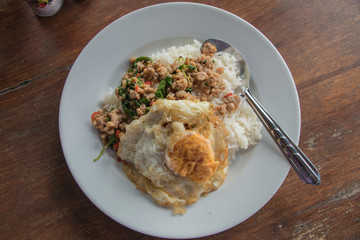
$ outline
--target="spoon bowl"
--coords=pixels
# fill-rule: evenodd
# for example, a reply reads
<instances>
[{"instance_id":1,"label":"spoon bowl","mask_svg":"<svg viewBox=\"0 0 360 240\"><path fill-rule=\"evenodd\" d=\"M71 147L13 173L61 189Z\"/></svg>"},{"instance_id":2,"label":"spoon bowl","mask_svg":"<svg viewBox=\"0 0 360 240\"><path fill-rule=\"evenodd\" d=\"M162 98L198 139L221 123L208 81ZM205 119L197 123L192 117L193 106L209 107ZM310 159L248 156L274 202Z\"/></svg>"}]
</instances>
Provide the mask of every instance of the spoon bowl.
<instances>
[{"instance_id":1,"label":"spoon bowl","mask_svg":"<svg viewBox=\"0 0 360 240\"><path fill-rule=\"evenodd\" d=\"M234 93L246 98L246 100L255 112L274 141L297 174L304 183L315 185L319 185L321 181L320 175L317 169L313 164L297 145L292 140L270 115L260 103L252 94L250 90L250 69L245 59L238 50L229 44L223 41L215 39L208 39L202 44L210 43L215 46L218 52L226 52L236 57L240 71L239 76L242 80L242 86L238 87L234 90Z\"/></svg>"}]
</instances>

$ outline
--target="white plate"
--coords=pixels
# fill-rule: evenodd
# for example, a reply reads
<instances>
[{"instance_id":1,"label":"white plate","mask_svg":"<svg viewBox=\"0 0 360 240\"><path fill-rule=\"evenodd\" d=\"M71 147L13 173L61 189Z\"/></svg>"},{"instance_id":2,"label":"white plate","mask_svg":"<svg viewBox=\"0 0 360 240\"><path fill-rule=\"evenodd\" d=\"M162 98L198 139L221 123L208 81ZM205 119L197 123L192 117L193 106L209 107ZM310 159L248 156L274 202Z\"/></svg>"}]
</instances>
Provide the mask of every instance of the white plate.
<instances>
[{"instance_id":1,"label":"white plate","mask_svg":"<svg viewBox=\"0 0 360 240\"><path fill-rule=\"evenodd\" d=\"M120 18L105 28L91 40L78 57L69 74L64 87L60 104L59 123L62 148L68 165L74 178L87 197L104 213L122 225L145 234L169 238L192 238L214 234L228 229L242 222L255 213L270 200L285 179L290 167L267 133L263 130L263 138L257 146L238 155L238 159L233 161L224 184L218 189L189 207L187 213L182 216L173 216L171 210L155 205L151 199L136 189L123 172L119 163L114 160L114 156L109 149L97 163L92 162L102 147L97 131L91 126L90 115L98 108L102 98L109 87L116 87L129 65L128 61L131 56L148 55L164 47L188 42L192 39L204 40L208 38L216 38L224 40L239 49L248 61L252 75L253 87L255 94L267 109L297 144L300 133L300 108L296 88L289 69L280 54L265 36L244 20L226 11L206 5L187 3L168 3L148 7L135 11Z\"/></svg>"}]
</instances>

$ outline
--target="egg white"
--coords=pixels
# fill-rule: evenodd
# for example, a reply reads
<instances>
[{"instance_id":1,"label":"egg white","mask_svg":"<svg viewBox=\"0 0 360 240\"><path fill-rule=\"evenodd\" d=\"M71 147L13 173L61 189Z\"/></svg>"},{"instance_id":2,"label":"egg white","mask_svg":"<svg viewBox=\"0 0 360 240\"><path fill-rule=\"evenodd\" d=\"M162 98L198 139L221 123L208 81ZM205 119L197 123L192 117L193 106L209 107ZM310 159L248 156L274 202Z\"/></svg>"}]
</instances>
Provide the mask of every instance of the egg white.
<instances>
[{"instance_id":1,"label":"egg white","mask_svg":"<svg viewBox=\"0 0 360 240\"><path fill-rule=\"evenodd\" d=\"M225 126L221 119L215 116L210 103L206 102L196 102L188 100L174 100L158 99L152 107L149 113L134 121L126 127L126 132L121 138L117 155L127 163L123 165L126 173L130 180L134 182L138 189L150 195L158 205L170 207L174 209L174 213L183 213L187 210L183 206L196 202L200 196L216 189L222 184L227 174L228 164L228 145L227 138L228 134ZM216 161L219 161L219 165L211 178L201 183L192 181L188 178L179 175L173 172L166 163L169 158L168 153L178 141L191 132L199 134L205 138L211 146L215 156Z\"/></svg>"}]
</instances>

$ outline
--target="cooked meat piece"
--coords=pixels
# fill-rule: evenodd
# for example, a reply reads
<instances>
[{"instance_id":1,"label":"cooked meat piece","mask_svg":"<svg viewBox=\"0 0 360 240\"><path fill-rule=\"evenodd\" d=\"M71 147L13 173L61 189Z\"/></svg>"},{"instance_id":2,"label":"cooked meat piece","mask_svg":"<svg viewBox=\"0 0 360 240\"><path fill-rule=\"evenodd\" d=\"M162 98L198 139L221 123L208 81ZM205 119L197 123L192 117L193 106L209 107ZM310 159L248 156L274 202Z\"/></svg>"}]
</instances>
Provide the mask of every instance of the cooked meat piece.
<instances>
[{"instance_id":1,"label":"cooked meat piece","mask_svg":"<svg viewBox=\"0 0 360 240\"><path fill-rule=\"evenodd\" d=\"M186 78L182 78L172 83L172 89L179 91L184 90L188 88L189 84L188 80Z\"/></svg>"},{"instance_id":2,"label":"cooked meat piece","mask_svg":"<svg viewBox=\"0 0 360 240\"><path fill-rule=\"evenodd\" d=\"M204 55L210 56L212 57L217 50L215 45L211 43L208 42L204 44L201 49L201 53L206 54Z\"/></svg>"},{"instance_id":3,"label":"cooked meat piece","mask_svg":"<svg viewBox=\"0 0 360 240\"><path fill-rule=\"evenodd\" d=\"M145 115L146 111L146 106L147 105L143 104L138 108L137 107L136 111L138 115L138 116L142 116Z\"/></svg>"},{"instance_id":4,"label":"cooked meat piece","mask_svg":"<svg viewBox=\"0 0 360 240\"><path fill-rule=\"evenodd\" d=\"M178 90L175 94L176 98L179 99L183 99L186 94L187 93L183 90L179 91Z\"/></svg>"},{"instance_id":5,"label":"cooked meat piece","mask_svg":"<svg viewBox=\"0 0 360 240\"><path fill-rule=\"evenodd\" d=\"M113 122L109 121L106 123L106 126L104 130L110 135L111 135L115 133L115 129L117 126L117 124Z\"/></svg>"},{"instance_id":6,"label":"cooked meat piece","mask_svg":"<svg viewBox=\"0 0 360 240\"><path fill-rule=\"evenodd\" d=\"M233 103L237 105L240 103L241 99L238 95L235 95L231 94L231 95L224 97L224 103Z\"/></svg>"},{"instance_id":7,"label":"cooked meat piece","mask_svg":"<svg viewBox=\"0 0 360 240\"><path fill-rule=\"evenodd\" d=\"M146 78L146 81L150 81L153 82L158 81L159 77L159 75L155 70L151 64L150 64L145 67L143 72L142 73L145 80Z\"/></svg>"},{"instance_id":8,"label":"cooked meat piece","mask_svg":"<svg viewBox=\"0 0 360 240\"><path fill-rule=\"evenodd\" d=\"M144 84L146 86L143 86L143 88L146 94L152 93L156 92L156 89L152 87L150 86L152 85Z\"/></svg>"},{"instance_id":9,"label":"cooked meat piece","mask_svg":"<svg viewBox=\"0 0 360 240\"><path fill-rule=\"evenodd\" d=\"M171 100L176 100L175 95L173 92L169 92L166 98L166 99Z\"/></svg>"},{"instance_id":10,"label":"cooked meat piece","mask_svg":"<svg viewBox=\"0 0 360 240\"><path fill-rule=\"evenodd\" d=\"M119 123L122 121L122 117L123 117L119 109L113 109L110 111L107 110L108 106L105 106L97 112L94 116L92 124L103 133L105 133L109 135L113 135L115 133L115 129L117 128Z\"/></svg>"},{"instance_id":11,"label":"cooked meat piece","mask_svg":"<svg viewBox=\"0 0 360 240\"><path fill-rule=\"evenodd\" d=\"M184 99L195 101L197 101L198 100L196 96L192 95L190 92L186 92L185 97L184 95Z\"/></svg>"},{"instance_id":12,"label":"cooked meat piece","mask_svg":"<svg viewBox=\"0 0 360 240\"><path fill-rule=\"evenodd\" d=\"M154 93L150 93L145 97L150 100L156 99L155 98L155 94Z\"/></svg>"},{"instance_id":13,"label":"cooked meat piece","mask_svg":"<svg viewBox=\"0 0 360 240\"><path fill-rule=\"evenodd\" d=\"M217 113L223 116L225 116L227 112L226 108L226 104L222 104L222 105L216 107L216 109Z\"/></svg>"},{"instance_id":14,"label":"cooked meat piece","mask_svg":"<svg viewBox=\"0 0 360 240\"><path fill-rule=\"evenodd\" d=\"M210 87L214 87L224 82L220 79L220 74L217 73L209 70L207 72L208 77L209 75L209 80L207 81Z\"/></svg>"},{"instance_id":15,"label":"cooked meat piece","mask_svg":"<svg viewBox=\"0 0 360 240\"><path fill-rule=\"evenodd\" d=\"M209 59L204 61L204 66L208 69L209 69L213 70L214 66L214 64L212 60L211 61L210 57L208 57Z\"/></svg>"},{"instance_id":16,"label":"cooked meat piece","mask_svg":"<svg viewBox=\"0 0 360 240\"><path fill-rule=\"evenodd\" d=\"M165 78L168 74L168 73L167 69L163 66L160 66L160 67L156 69L156 70L160 76L161 79Z\"/></svg>"},{"instance_id":17,"label":"cooked meat piece","mask_svg":"<svg viewBox=\"0 0 360 240\"><path fill-rule=\"evenodd\" d=\"M216 72L217 73L221 75L223 72L224 74L224 68L223 67L219 67L215 70Z\"/></svg>"},{"instance_id":18,"label":"cooked meat piece","mask_svg":"<svg viewBox=\"0 0 360 240\"><path fill-rule=\"evenodd\" d=\"M129 95L130 99L134 99L139 100L140 99L140 95L134 90L130 90Z\"/></svg>"},{"instance_id":19,"label":"cooked meat piece","mask_svg":"<svg viewBox=\"0 0 360 240\"><path fill-rule=\"evenodd\" d=\"M235 95L230 94L232 95L226 96L224 98L224 103L226 106L226 108L227 112L231 113L235 111L239 104L241 100L242 99L239 96Z\"/></svg>"},{"instance_id":20,"label":"cooked meat piece","mask_svg":"<svg viewBox=\"0 0 360 240\"><path fill-rule=\"evenodd\" d=\"M136 64L138 73L139 72L142 72L145 67L145 65L140 61L139 60Z\"/></svg>"},{"instance_id":21,"label":"cooked meat piece","mask_svg":"<svg viewBox=\"0 0 360 240\"><path fill-rule=\"evenodd\" d=\"M207 76L206 72L198 72L194 74L194 79L197 81L204 81L208 79L208 74Z\"/></svg>"}]
</instances>

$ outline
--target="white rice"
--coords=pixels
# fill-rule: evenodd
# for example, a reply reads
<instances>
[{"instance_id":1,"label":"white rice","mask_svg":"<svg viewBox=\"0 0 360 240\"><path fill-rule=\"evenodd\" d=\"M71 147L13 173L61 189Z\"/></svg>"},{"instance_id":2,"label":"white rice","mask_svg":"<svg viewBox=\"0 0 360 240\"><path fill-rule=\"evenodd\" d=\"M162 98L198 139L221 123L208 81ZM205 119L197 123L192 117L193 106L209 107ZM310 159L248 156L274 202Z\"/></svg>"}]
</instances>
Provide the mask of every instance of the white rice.
<instances>
[{"instance_id":1,"label":"white rice","mask_svg":"<svg viewBox=\"0 0 360 240\"><path fill-rule=\"evenodd\" d=\"M262 125L256 115L247 103L245 99L243 99L234 113L228 114L223 119L229 132L229 155L232 160L235 156L235 152L240 149L247 149L249 146L254 145L261 139L261 131ZM221 76L225 84L225 88L218 97L211 99L211 102L218 105L222 104L222 100L225 95L229 93L233 93L235 88L241 85L241 79L236 77L239 70L237 67L235 57L227 53L222 54L216 53L214 57L215 62L214 65L215 69L218 67L224 67L224 72ZM196 58L201 55L200 51L201 43L195 39L193 44L187 44L183 46L174 46L167 49L164 49L150 56L153 60L160 60L170 70L170 65L181 56L184 57ZM112 105L117 105L118 100L113 92L109 92L104 99L104 103Z\"/></svg>"}]
</instances>

